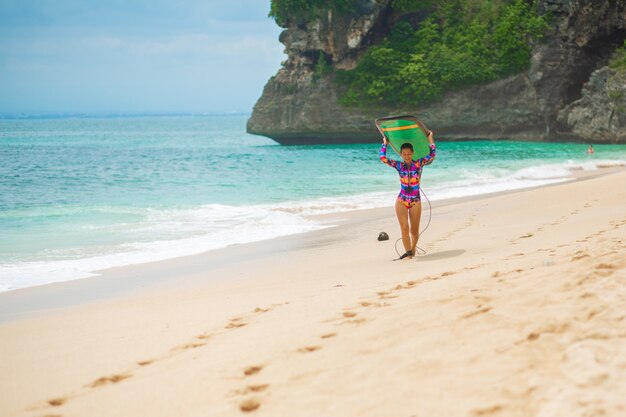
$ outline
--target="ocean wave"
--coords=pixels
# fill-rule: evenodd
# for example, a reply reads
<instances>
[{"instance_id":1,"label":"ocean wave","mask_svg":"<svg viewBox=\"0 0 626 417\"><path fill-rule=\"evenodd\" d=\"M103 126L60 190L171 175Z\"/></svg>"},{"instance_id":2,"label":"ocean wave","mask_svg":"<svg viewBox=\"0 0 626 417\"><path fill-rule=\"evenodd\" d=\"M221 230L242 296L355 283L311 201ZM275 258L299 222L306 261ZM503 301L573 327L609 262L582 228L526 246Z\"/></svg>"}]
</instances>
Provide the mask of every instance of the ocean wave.
<instances>
[{"instance_id":1,"label":"ocean wave","mask_svg":"<svg viewBox=\"0 0 626 417\"><path fill-rule=\"evenodd\" d=\"M95 256L87 256L94 248L84 247L81 257L81 249L73 248L46 251L45 255L47 259L16 262L6 262L0 265L0 291L8 291L22 288L95 276L97 271L114 267L155 261L196 254L233 245L258 241L321 229L328 226L295 214L262 206L237 207L218 204L213 204L191 209L148 209L144 220L136 224L127 224L125 228L127 235L139 237L143 239L99 248L101 255Z\"/></svg>"}]
</instances>

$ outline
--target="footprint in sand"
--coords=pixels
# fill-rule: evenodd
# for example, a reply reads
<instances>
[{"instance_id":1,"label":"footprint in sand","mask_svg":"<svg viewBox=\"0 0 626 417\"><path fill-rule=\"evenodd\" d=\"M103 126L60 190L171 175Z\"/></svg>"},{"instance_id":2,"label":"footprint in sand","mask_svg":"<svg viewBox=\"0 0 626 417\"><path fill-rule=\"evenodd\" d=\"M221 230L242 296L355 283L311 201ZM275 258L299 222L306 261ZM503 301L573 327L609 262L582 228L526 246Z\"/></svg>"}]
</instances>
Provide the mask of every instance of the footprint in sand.
<instances>
[{"instance_id":1,"label":"footprint in sand","mask_svg":"<svg viewBox=\"0 0 626 417\"><path fill-rule=\"evenodd\" d=\"M98 378L98 379L89 384L85 385L85 387L94 388L109 384L114 384L126 379L127 379L133 376L129 374L115 374L110 376ZM53 407L59 407L65 404L69 399L65 397L58 397L47 401L47 404Z\"/></svg>"},{"instance_id":2,"label":"footprint in sand","mask_svg":"<svg viewBox=\"0 0 626 417\"><path fill-rule=\"evenodd\" d=\"M479 265L469 266L464 268L464 270L472 270L480 268L480 267L484 265L480 264Z\"/></svg>"},{"instance_id":3,"label":"footprint in sand","mask_svg":"<svg viewBox=\"0 0 626 417\"><path fill-rule=\"evenodd\" d=\"M337 333L327 333L320 336L320 337L324 339L325 339L337 336Z\"/></svg>"},{"instance_id":4,"label":"footprint in sand","mask_svg":"<svg viewBox=\"0 0 626 417\"><path fill-rule=\"evenodd\" d=\"M596 265L594 273L600 276L605 277L606 277L614 273L615 269L616 269L614 265L606 263L601 263L597 265Z\"/></svg>"},{"instance_id":5,"label":"footprint in sand","mask_svg":"<svg viewBox=\"0 0 626 417\"><path fill-rule=\"evenodd\" d=\"M393 295L388 292L384 291L380 292L377 292L377 296L378 295L380 299L390 299L400 297L397 295Z\"/></svg>"},{"instance_id":6,"label":"footprint in sand","mask_svg":"<svg viewBox=\"0 0 626 417\"><path fill-rule=\"evenodd\" d=\"M525 339L527 341L534 341L540 338L541 334L559 334L563 333L569 329L569 324L565 323L558 323L549 323L545 325L540 328L533 331L528 334ZM523 341L515 343L517 344L523 342Z\"/></svg>"},{"instance_id":7,"label":"footprint in sand","mask_svg":"<svg viewBox=\"0 0 626 417\"><path fill-rule=\"evenodd\" d=\"M67 398L57 398L46 401L48 404L55 407L61 406L67 402Z\"/></svg>"},{"instance_id":8,"label":"footprint in sand","mask_svg":"<svg viewBox=\"0 0 626 417\"><path fill-rule=\"evenodd\" d=\"M256 384L254 385L248 385L245 389L249 392L261 392L265 390L269 387L269 384Z\"/></svg>"},{"instance_id":9,"label":"footprint in sand","mask_svg":"<svg viewBox=\"0 0 626 417\"><path fill-rule=\"evenodd\" d=\"M404 284L406 285L399 284L391 290L393 291L410 289L418 283L415 281L409 281Z\"/></svg>"},{"instance_id":10,"label":"footprint in sand","mask_svg":"<svg viewBox=\"0 0 626 417\"><path fill-rule=\"evenodd\" d=\"M258 374L263 368L263 366L261 365L255 365L245 368L243 372L245 376L249 376L251 375Z\"/></svg>"},{"instance_id":11,"label":"footprint in sand","mask_svg":"<svg viewBox=\"0 0 626 417\"><path fill-rule=\"evenodd\" d=\"M484 408L476 409L472 411L472 415L478 417L483 416L487 416L498 413L498 414L504 410L504 407L501 405L495 405L488 407Z\"/></svg>"},{"instance_id":12,"label":"footprint in sand","mask_svg":"<svg viewBox=\"0 0 626 417\"><path fill-rule=\"evenodd\" d=\"M269 388L269 384L248 384L245 388L238 390L233 393L236 395L246 395L254 393L255 394L261 393ZM262 402L257 398L253 398L249 398L239 403L239 409L244 412L250 412L255 410L259 408ZM259 367L252 367L255 368L261 368Z\"/></svg>"},{"instance_id":13,"label":"footprint in sand","mask_svg":"<svg viewBox=\"0 0 626 417\"><path fill-rule=\"evenodd\" d=\"M249 398L239 404L239 407L242 412L250 412L256 410L260 407L261 403L259 399L253 398Z\"/></svg>"},{"instance_id":14,"label":"footprint in sand","mask_svg":"<svg viewBox=\"0 0 626 417\"><path fill-rule=\"evenodd\" d=\"M466 319L469 318L482 314L489 312L491 309L492 311L492 307L482 307L484 308L479 308L478 310L468 313L461 317Z\"/></svg>"},{"instance_id":15,"label":"footprint in sand","mask_svg":"<svg viewBox=\"0 0 626 417\"><path fill-rule=\"evenodd\" d=\"M322 347L318 345L314 345L316 346L308 346L302 347L298 349L298 352L303 353L308 353L316 351L322 349Z\"/></svg>"},{"instance_id":16,"label":"footprint in sand","mask_svg":"<svg viewBox=\"0 0 626 417\"><path fill-rule=\"evenodd\" d=\"M248 323L238 321L242 319L232 319L230 323L224 327L226 329L238 328L246 326Z\"/></svg>"},{"instance_id":17,"label":"footprint in sand","mask_svg":"<svg viewBox=\"0 0 626 417\"><path fill-rule=\"evenodd\" d=\"M439 280L443 278L443 275L438 275L440 276L428 276L423 279L424 282L435 281ZM450 273L452 274L445 275L448 276L453 274L455 273Z\"/></svg>"},{"instance_id":18,"label":"footprint in sand","mask_svg":"<svg viewBox=\"0 0 626 417\"><path fill-rule=\"evenodd\" d=\"M99 378L90 384L87 385L87 387L96 388L105 385L113 383L114 384L129 378L133 375L127 374L115 374L113 375Z\"/></svg>"},{"instance_id":19,"label":"footprint in sand","mask_svg":"<svg viewBox=\"0 0 626 417\"><path fill-rule=\"evenodd\" d=\"M364 307L374 307L372 308L387 307L392 305L386 302L369 302L365 301L367 302L361 302L360 304ZM396 298L394 297L389 297L392 298Z\"/></svg>"},{"instance_id":20,"label":"footprint in sand","mask_svg":"<svg viewBox=\"0 0 626 417\"><path fill-rule=\"evenodd\" d=\"M196 342L192 342L194 343L189 343L172 348L170 352L174 353L176 352L183 351L185 350L198 348L206 345L206 343Z\"/></svg>"},{"instance_id":21,"label":"footprint in sand","mask_svg":"<svg viewBox=\"0 0 626 417\"><path fill-rule=\"evenodd\" d=\"M590 257L590 255L582 253L578 253L580 254L577 254L571 258L572 261L576 261L585 258Z\"/></svg>"},{"instance_id":22,"label":"footprint in sand","mask_svg":"<svg viewBox=\"0 0 626 417\"><path fill-rule=\"evenodd\" d=\"M288 301L280 303L275 303L270 306L271 308L278 307L290 304L290 302Z\"/></svg>"},{"instance_id":23,"label":"footprint in sand","mask_svg":"<svg viewBox=\"0 0 626 417\"><path fill-rule=\"evenodd\" d=\"M142 366L146 366L151 364L155 362L155 359L150 359L152 360L146 360L137 362L138 365Z\"/></svg>"},{"instance_id":24,"label":"footprint in sand","mask_svg":"<svg viewBox=\"0 0 626 417\"><path fill-rule=\"evenodd\" d=\"M256 307L253 311L253 313L264 313L269 311L272 309L268 308L264 309L265 308Z\"/></svg>"},{"instance_id":25,"label":"footprint in sand","mask_svg":"<svg viewBox=\"0 0 626 417\"><path fill-rule=\"evenodd\" d=\"M540 336L540 333L534 332L532 332L527 335L526 340L531 341L537 340Z\"/></svg>"},{"instance_id":26,"label":"footprint in sand","mask_svg":"<svg viewBox=\"0 0 626 417\"><path fill-rule=\"evenodd\" d=\"M236 395L247 395L251 393L257 393L265 391L269 386L269 384L250 384L245 387L245 388L237 390L233 393Z\"/></svg>"},{"instance_id":27,"label":"footprint in sand","mask_svg":"<svg viewBox=\"0 0 626 417\"><path fill-rule=\"evenodd\" d=\"M358 314L357 313L350 311L344 311L343 313L343 317L350 318L354 317Z\"/></svg>"}]
</instances>

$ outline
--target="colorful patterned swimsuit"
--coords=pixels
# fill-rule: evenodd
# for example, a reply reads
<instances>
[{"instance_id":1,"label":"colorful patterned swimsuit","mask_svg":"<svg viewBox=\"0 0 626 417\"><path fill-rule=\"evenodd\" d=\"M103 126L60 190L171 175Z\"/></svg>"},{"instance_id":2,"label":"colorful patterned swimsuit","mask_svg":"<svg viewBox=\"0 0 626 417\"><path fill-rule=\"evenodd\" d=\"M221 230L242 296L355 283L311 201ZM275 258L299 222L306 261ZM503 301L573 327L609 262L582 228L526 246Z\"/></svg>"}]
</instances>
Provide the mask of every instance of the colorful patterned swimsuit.
<instances>
[{"instance_id":1,"label":"colorful patterned swimsuit","mask_svg":"<svg viewBox=\"0 0 626 417\"><path fill-rule=\"evenodd\" d=\"M410 208L421 201L419 188L422 170L423 166L428 165L434 161L436 151L434 143L430 145L430 154L413 162L408 166L402 161L398 161L387 159L386 154L387 147L384 143L379 154L382 162L396 169L400 177L401 189L398 198L406 208Z\"/></svg>"}]
</instances>

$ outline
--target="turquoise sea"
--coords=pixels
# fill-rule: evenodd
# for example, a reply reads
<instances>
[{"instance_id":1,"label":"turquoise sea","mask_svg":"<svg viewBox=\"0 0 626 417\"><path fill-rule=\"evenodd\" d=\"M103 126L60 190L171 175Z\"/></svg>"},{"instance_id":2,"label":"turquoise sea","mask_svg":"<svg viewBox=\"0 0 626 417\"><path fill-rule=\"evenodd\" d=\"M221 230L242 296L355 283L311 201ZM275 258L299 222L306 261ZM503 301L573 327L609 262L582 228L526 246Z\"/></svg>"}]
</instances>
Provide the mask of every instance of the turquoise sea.
<instances>
[{"instance_id":1,"label":"turquoise sea","mask_svg":"<svg viewBox=\"0 0 626 417\"><path fill-rule=\"evenodd\" d=\"M399 188L396 172L378 161L379 144L347 145L281 146L269 139L245 134L247 115L191 116L0 119L0 291L90 276L98 269L197 253L236 244L328 227L317 222L311 215L392 205ZM492 141L439 143L436 161L424 170L422 185L430 200L515 189L571 179L575 170L595 170L613 166L626 166L626 145L595 145L596 154L587 156L585 144L568 144Z\"/></svg>"}]
</instances>

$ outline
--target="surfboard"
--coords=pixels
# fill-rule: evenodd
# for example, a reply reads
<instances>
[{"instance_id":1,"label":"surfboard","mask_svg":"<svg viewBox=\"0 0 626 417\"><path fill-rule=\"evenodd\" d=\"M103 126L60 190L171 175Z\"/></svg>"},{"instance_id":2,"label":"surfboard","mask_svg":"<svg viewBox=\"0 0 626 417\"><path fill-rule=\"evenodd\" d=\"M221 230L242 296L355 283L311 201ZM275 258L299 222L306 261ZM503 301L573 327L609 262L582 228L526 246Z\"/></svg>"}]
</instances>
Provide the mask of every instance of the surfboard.
<instances>
[{"instance_id":1,"label":"surfboard","mask_svg":"<svg viewBox=\"0 0 626 417\"><path fill-rule=\"evenodd\" d=\"M376 119L375 123L378 129L387 139L393 150L399 155L401 155L401 146L405 143L410 143L413 147L414 151L413 160L417 160L426 156L430 153L429 142L427 138L429 131L423 123L413 116L409 115L403 115L399 116L393 116Z\"/></svg>"}]
</instances>

